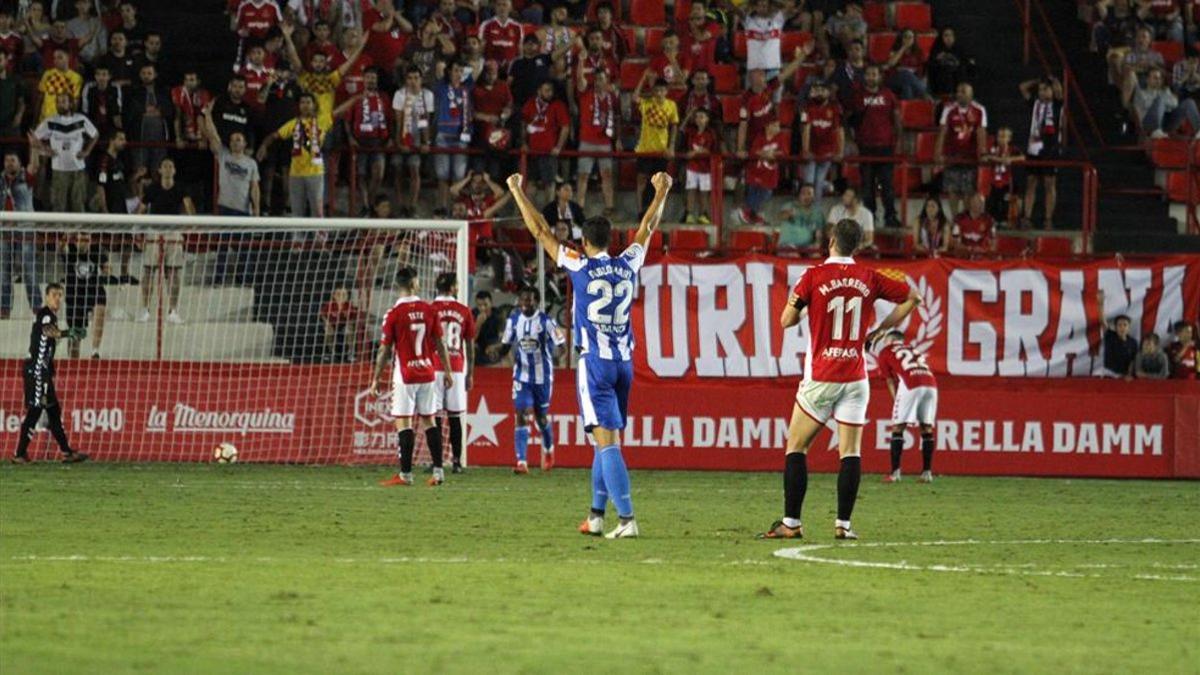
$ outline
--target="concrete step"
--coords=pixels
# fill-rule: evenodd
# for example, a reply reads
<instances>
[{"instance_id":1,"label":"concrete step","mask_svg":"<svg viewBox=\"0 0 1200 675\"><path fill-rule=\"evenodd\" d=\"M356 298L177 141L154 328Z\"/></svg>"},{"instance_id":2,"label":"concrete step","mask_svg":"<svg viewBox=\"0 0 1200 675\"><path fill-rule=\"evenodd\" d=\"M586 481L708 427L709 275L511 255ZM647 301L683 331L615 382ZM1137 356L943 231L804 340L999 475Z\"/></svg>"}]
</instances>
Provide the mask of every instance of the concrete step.
<instances>
[{"instance_id":1,"label":"concrete step","mask_svg":"<svg viewBox=\"0 0 1200 675\"><path fill-rule=\"evenodd\" d=\"M273 355L274 331L268 323L250 323L210 322L163 326L162 359L177 361L278 361ZM106 321L100 351L105 359L154 360L157 354L157 327L154 322L140 323L128 321ZM14 318L0 322L0 358L25 358L31 326L30 318ZM81 357L90 357L93 352L91 334L81 345ZM65 358L68 352L64 341L60 341L58 357ZM95 332L94 323L89 330Z\"/></svg>"},{"instance_id":2,"label":"concrete step","mask_svg":"<svg viewBox=\"0 0 1200 675\"><path fill-rule=\"evenodd\" d=\"M185 285L181 290L179 308L181 315L191 322L227 322L234 323L249 322L253 320L254 291L247 287L206 287ZM142 303L141 286L109 285L106 289L108 307L122 309L132 316L136 314ZM23 283L14 284L13 313L15 317L32 316L26 296ZM157 307L158 300L157 291L151 300L152 308Z\"/></svg>"}]
</instances>

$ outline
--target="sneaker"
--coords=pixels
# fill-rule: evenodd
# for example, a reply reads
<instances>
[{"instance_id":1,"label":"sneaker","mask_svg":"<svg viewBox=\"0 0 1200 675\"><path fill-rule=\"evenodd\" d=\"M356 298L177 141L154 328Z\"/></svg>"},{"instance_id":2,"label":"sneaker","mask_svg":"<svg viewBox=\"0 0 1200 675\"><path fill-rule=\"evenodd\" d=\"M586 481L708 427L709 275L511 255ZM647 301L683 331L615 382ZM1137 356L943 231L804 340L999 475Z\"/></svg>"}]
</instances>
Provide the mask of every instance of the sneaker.
<instances>
[{"instance_id":1,"label":"sneaker","mask_svg":"<svg viewBox=\"0 0 1200 675\"><path fill-rule=\"evenodd\" d=\"M108 315L108 318L113 321L128 321L130 317L128 313L122 308L116 307L111 309Z\"/></svg>"},{"instance_id":2,"label":"sneaker","mask_svg":"<svg viewBox=\"0 0 1200 675\"><path fill-rule=\"evenodd\" d=\"M931 471L923 471L918 479L918 483L928 484L933 482L933 477Z\"/></svg>"},{"instance_id":3,"label":"sneaker","mask_svg":"<svg viewBox=\"0 0 1200 675\"><path fill-rule=\"evenodd\" d=\"M688 214L685 219L685 224L697 224L698 220L697 216L693 214Z\"/></svg>"},{"instance_id":4,"label":"sneaker","mask_svg":"<svg viewBox=\"0 0 1200 675\"><path fill-rule=\"evenodd\" d=\"M16 454L9 460L13 464L27 464L31 463L31 461L27 454Z\"/></svg>"},{"instance_id":5,"label":"sneaker","mask_svg":"<svg viewBox=\"0 0 1200 675\"><path fill-rule=\"evenodd\" d=\"M736 210L735 214L739 222L744 225L749 225L753 222L754 218L753 214L749 213L745 206Z\"/></svg>"},{"instance_id":6,"label":"sneaker","mask_svg":"<svg viewBox=\"0 0 1200 675\"><path fill-rule=\"evenodd\" d=\"M605 538L609 539L628 538L637 538L639 534L638 528L636 520L631 519L628 521L620 524L612 531L606 534Z\"/></svg>"},{"instance_id":7,"label":"sneaker","mask_svg":"<svg viewBox=\"0 0 1200 675\"><path fill-rule=\"evenodd\" d=\"M137 316L135 321L139 323L144 323L149 322L150 318L150 314L148 309L143 308Z\"/></svg>"},{"instance_id":8,"label":"sneaker","mask_svg":"<svg viewBox=\"0 0 1200 675\"><path fill-rule=\"evenodd\" d=\"M697 216L697 223L704 225L710 225L712 222L708 215L702 215Z\"/></svg>"},{"instance_id":9,"label":"sneaker","mask_svg":"<svg viewBox=\"0 0 1200 675\"><path fill-rule=\"evenodd\" d=\"M391 478L380 482L379 484L384 487L403 486L408 486L412 485L412 479L411 474L405 474L397 473Z\"/></svg>"},{"instance_id":10,"label":"sneaker","mask_svg":"<svg viewBox=\"0 0 1200 675\"><path fill-rule=\"evenodd\" d=\"M177 325L181 325L185 322L178 313L177 311L173 310L168 314L167 322L173 324Z\"/></svg>"},{"instance_id":11,"label":"sneaker","mask_svg":"<svg viewBox=\"0 0 1200 675\"><path fill-rule=\"evenodd\" d=\"M62 461L65 464L79 463L87 461L90 457L85 453L77 451L69 451L64 454Z\"/></svg>"},{"instance_id":12,"label":"sneaker","mask_svg":"<svg viewBox=\"0 0 1200 675\"><path fill-rule=\"evenodd\" d=\"M431 487L439 486L445 484L444 471L440 466L433 469L431 478L428 478L427 485Z\"/></svg>"},{"instance_id":13,"label":"sneaker","mask_svg":"<svg viewBox=\"0 0 1200 675\"><path fill-rule=\"evenodd\" d=\"M454 462L452 468L451 472L454 474L460 474L464 473L464 468L462 464L458 462Z\"/></svg>"},{"instance_id":14,"label":"sneaker","mask_svg":"<svg viewBox=\"0 0 1200 675\"><path fill-rule=\"evenodd\" d=\"M514 474L521 475L528 474L528 469L527 462L523 461L519 461L514 468L513 471Z\"/></svg>"},{"instance_id":15,"label":"sneaker","mask_svg":"<svg viewBox=\"0 0 1200 675\"><path fill-rule=\"evenodd\" d=\"M835 526L835 539L842 540L855 540L859 539L858 534L848 527L844 527L839 525L840 526Z\"/></svg>"},{"instance_id":16,"label":"sneaker","mask_svg":"<svg viewBox=\"0 0 1200 675\"><path fill-rule=\"evenodd\" d=\"M756 537L759 539L798 539L803 538L803 526L801 525L794 528L787 526L782 520L778 520L773 523L768 531L761 533Z\"/></svg>"},{"instance_id":17,"label":"sneaker","mask_svg":"<svg viewBox=\"0 0 1200 675\"><path fill-rule=\"evenodd\" d=\"M579 526L578 531L582 534L592 536L603 536L604 520L603 516L598 516L594 514L590 514Z\"/></svg>"},{"instance_id":18,"label":"sneaker","mask_svg":"<svg viewBox=\"0 0 1200 675\"><path fill-rule=\"evenodd\" d=\"M884 476L882 482L886 484L897 483L901 481L901 472L897 470L893 472Z\"/></svg>"},{"instance_id":19,"label":"sneaker","mask_svg":"<svg viewBox=\"0 0 1200 675\"><path fill-rule=\"evenodd\" d=\"M552 470L554 462L554 456L552 451L543 451L541 454L541 470L544 472L548 472Z\"/></svg>"},{"instance_id":20,"label":"sneaker","mask_svg":"<svg viewBox=\"0 0 1200 675\"><path fill-rule=\"evenodd\" d=\"M1150 138L1155 140L1168 138L1168 134L1161 129L1156 129L1148 135Z\"/></svg>"}]
</instances>

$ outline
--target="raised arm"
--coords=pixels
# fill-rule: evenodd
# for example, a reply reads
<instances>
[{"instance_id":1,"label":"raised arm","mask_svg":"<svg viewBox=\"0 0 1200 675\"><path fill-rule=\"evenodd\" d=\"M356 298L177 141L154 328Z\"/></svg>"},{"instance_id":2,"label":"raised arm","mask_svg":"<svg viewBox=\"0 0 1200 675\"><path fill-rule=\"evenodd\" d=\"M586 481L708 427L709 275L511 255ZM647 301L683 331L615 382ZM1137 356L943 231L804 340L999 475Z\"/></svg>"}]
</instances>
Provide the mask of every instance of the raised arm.
<instances>
[{"instance_id":1,"label":"raised arm","mask_svg":"<svg viewBox=\"0 0 1200 675\"><path fill-rule=\"evenodd\" d=\"M922 302L921 296L914 290L910 288L908 297L905 301L897 305L892 311L867 337L866 344L870 345L881 336L885 334L902 321Z\"/></svg>"},{"instance_id":2,"label":"raised arm","mask_svg":"<svg viewBox=\"0 0 1200 675\"><path fill-rule=\"evenodd\" d=\"M351 53L347 56L345 60L336 70L339 77L345 77L346 73L352 68L364 50L367 41L364 39L358 42L358 44Z\"/></svg>"},{"instance_id":3,"label":"raised arm","mask_svg":"<svg viewBox=\"0 0 1200 675\"><path fill-rule=\"evenodd\" d=\"M778 75L778 81L782 87L787 85L786 84L797 71L810 53L812 52L813 46L813 42L805 42L804 44L795 48L793 55L793 60L782 69Z\"/></svg>"},{"instance_id":4,"label":"raised arm","mask_svg":"<svg viewBox=\"0 0 1200 675\"><path fill-rule=\"evenodd\" d=\"M289 23L284 23L279 26L285 41L285 54L295 73L302 73L304 67L298 52L292 38L295 28L295 24Z\"/></svg>"},{"instance_id":5,"label":"raised arm","mask_svg":"<svg viewBox=\"0 0 1200 675\"><path fill-rule=\"evenodd\" d=\"M639 227L634 237L634 242L645 248L651 238L653 233L658 227L661 221L663 209L673 181L671 177L665 172L657 172L651 179L651 183L655 189L654 197L643 217Z\"/></svg>"},{"instance_id":6,"label":"raised arm","mask_svg":"<svg viewBox=\"0 0 1200 675\"><path fill-rule=\"evenodd\" d=\"M200 130L207 143L209 148L214 154L218 154L222 148L222 144L214 123L212 119L212 112L215 99L209 101L202 110L200 117Z\"/></svg>"},{"instance_id":7,"label":"raised arm","mask_svg":"<svg viewBox=\"0 0 1200 675\"><path fill-rule=\"evenodd\" d=\"M506 180L511 194L521 214L525 225L530 232L539 242L553 261L557 261L560 243L545 219L523 190L521 174L513 174Z\"/></svg>"}]
</instances>

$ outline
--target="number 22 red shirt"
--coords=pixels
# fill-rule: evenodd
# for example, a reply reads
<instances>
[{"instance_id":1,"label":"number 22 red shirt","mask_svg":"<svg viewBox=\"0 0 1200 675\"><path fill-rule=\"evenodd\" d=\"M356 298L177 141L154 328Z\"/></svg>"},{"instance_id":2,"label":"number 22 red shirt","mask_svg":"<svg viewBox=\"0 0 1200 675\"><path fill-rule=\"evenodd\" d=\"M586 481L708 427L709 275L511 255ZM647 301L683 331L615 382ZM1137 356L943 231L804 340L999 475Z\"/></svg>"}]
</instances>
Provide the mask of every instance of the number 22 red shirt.
<instances>
[{"instance_id":1,"label":"number 22 red shirt","mask_svg":"<svg viewBox=\"0 0 1200 675\"><path fill-rule=\"evenodd\" d=\"M904 387L910 390L919 387L936 387L936 379L927 364L925 355L914 351L911 347L898 341L887 344L880 352L877 358L878 367L882 376L889 379L894 378L900 380Z\"/></svg>"},{"instance_id":2,"label":"number 22 red shirt","mask_svg":"<svg viewBox=\"0 0 1200 675\"><path fill-rule=\"evenodd\" d=\"M429 304L415 296L401 297L388 312L382 325L381 345L394 345L394 365L393 378L394 386L435 382L435 361L437 353L436 344L442 338L441 328L433 309Z\"/></svg>"}]
</instances>

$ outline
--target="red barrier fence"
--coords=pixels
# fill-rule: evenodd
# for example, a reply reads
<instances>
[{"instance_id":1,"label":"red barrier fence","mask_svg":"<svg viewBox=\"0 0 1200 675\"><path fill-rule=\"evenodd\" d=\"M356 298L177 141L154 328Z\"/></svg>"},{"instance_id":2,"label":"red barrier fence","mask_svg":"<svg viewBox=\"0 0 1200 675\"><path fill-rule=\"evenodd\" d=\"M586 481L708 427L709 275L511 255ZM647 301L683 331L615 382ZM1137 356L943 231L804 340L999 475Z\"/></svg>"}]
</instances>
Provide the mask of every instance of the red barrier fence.
<instances>
[{"instance_id":1,"label":"red barrier fence","mask_svg":"<svg viewBox=\"0 0 1200 675\"><path fill-rule=\"evenodd\" d=\"M70 435L99 461L210 461L213 446L226 440L238 445L241 461L389 464L395 456L395 434L386 416L387 402L365 392L369 364L317 366L63 361L57 379ZM937 470L944 474L1175 478L1200 478L1200 385L1181 381L1144 382L943 377L940 381ZM779 471L796 378L777 378L714 389L661 382L639 382L634 388L624 442L627 460L633 468ZM478 370L466 418L470 464L507 465L514 461L511 373L505 367ZM572 371L559 371L550 415L557 439L558 466L590 467L592 451L578 422ZM875 383L862 451L868 472L886 471L888 438L885 426L891 403L884 387ZM14 443L21 414L20 362L0 361L0 421L7 443ZM836 471L837 454L827 450L832 435L822 432L809 457L815 471ZM34 443L34 458L50 458L54 444L43 432Z\"/></svg>"}]
</instances>

